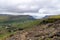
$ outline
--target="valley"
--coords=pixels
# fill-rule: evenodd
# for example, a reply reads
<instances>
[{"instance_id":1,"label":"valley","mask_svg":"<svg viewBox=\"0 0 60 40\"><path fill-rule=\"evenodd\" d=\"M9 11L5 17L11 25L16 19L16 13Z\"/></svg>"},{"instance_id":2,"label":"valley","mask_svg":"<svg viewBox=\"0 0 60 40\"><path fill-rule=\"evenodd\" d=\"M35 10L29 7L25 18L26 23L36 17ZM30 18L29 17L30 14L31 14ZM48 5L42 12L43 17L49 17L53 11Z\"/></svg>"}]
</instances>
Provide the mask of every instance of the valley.
<instances>
[{"instance_id":1,"label":"valley","mask_svg":"<svg viewBox=\"0 0 60 40\"><path fill-rule=\"evenodd\" d=\"M60 40L60 16L58 15L56 16L50 16L46 18L38 19L31 18L30 16L12 16L8 17L10 16L6 17L1 16L1 17L0 21L1 19L0 26L0 40ZM4 21L4 19L5 19L5 20ZM19 21L18 22L18 20L19 20Z\"/></svg>"}]
</instances>

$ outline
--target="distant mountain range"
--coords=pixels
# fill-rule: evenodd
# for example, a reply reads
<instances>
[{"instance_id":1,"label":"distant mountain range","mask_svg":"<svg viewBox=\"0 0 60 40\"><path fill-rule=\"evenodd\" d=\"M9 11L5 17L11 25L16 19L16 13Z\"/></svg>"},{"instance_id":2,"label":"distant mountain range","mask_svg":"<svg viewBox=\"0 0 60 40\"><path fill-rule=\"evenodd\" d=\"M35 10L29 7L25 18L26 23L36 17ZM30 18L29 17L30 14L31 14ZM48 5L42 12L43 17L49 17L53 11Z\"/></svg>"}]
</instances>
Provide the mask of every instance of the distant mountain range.
<instances>
[{"instance_id":1,"label":"distant mountain range","mask_svg":"<svg viewBox=\"0 0 60 40\"><path fill-rule=\"evenodd\" d=\"M4 17L9 17L9 19L13 19L24 18L25 19L26 18L30 20L34 19L36 19L31 16L27 15L14 15L4 14L0 14L0 17L6 16Z\"/></svg>"},{"instance_id":2,"label":"distant mountain range","mask_svg":"<svg viewBox=\"0 0 60 40\"><path fill-rule=\"evenodd\" d=\"M12 15L0 14L0 22L8 23L13 22L22 22L31 20L35 20L36 19L31 16L27 15Z\"/></svg>"},{"instance_id":3,"label":"distant mountain range","mask_svg":"<svg viewBox=\"0 0 60 40\"><path fill-rule=\"evenodd\" d=\"M14 15L4 14L0 14L0 16L4 16L9 18L9 20L15 20L20 19L29 20L33 20L37 19L32 16L26 15ZM44 17L38 19L47 18L51 16L52 15L47 15Z\"/></svg>"}]
</instances>

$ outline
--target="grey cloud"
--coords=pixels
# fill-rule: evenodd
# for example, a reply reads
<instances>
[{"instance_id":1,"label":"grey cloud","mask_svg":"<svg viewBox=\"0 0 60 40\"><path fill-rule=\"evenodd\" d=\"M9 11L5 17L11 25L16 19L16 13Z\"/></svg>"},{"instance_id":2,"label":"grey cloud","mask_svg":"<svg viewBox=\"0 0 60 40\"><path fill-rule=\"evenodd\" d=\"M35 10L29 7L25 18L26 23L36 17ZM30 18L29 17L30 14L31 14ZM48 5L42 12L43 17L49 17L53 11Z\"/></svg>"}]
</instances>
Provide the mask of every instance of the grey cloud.
<instances>
[{"instance_id":1,"label":"grey cloud","mask_svg":"<svg viewBox=\"0 0 60 40\"><path fill-rule=\"evenodd\" d=\"M60 14L60 0L0 0L0 12L11 12L15 14L15 13L31 13L32 14L32 13L37 13L38 15L35 15L36 18L38 16L38 17L42 17L40 16L41 13L41 15L43 14L46 15L46 14L49 14L50 15L50 14ZM9 14L9 13L8 14ZM34 16L34 15L33 15ZM39 15L39 16L38 15Z\"/></svg>"}]
</instances>

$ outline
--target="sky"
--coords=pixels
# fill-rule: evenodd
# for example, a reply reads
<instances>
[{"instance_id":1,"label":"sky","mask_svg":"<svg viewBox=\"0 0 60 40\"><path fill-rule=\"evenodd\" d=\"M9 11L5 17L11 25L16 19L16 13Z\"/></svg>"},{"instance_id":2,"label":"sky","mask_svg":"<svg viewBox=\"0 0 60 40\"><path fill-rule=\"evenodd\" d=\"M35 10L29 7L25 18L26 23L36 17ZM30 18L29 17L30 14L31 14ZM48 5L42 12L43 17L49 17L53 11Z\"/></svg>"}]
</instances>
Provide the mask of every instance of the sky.
<instances>
[{"instance_id":1,"label":"sky","mask_svg":"<svg viewBox=\"0 0 60 40\"><path fill-rule=\"evenodd\" d=\"M4 14L17 15L27 15L34 16L32 17L39 19L37 18L41 18L47 15L60 15L60 0L0 0L0 14Z\"/></svg>"}]
</instances>

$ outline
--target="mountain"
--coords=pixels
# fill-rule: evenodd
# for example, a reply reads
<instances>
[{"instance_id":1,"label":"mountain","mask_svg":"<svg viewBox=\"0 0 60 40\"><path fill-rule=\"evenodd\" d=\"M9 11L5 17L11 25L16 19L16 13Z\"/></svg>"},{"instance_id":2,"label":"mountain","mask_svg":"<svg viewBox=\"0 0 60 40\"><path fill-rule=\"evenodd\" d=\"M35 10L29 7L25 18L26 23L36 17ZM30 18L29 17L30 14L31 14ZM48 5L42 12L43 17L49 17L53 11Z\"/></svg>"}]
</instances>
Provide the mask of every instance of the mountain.
<instances>
[{"instance_id":1,"label":"mountain","mask_svg":"<svg viewBox=\"0 0 60 40\"><path fill-rule=\"evenodd\" d=\"M12 22L20 22L32 20L36 20L31 16L27 15L12 15L0 14L0 22L7 22L5 23Z\"/></svg>"}]
</instances>

